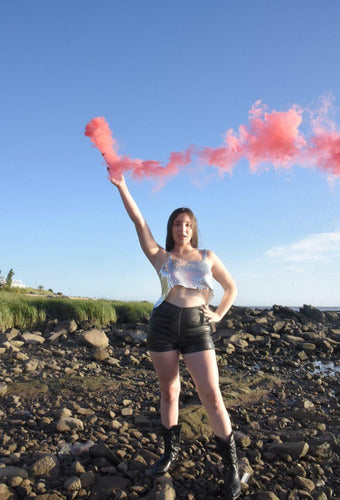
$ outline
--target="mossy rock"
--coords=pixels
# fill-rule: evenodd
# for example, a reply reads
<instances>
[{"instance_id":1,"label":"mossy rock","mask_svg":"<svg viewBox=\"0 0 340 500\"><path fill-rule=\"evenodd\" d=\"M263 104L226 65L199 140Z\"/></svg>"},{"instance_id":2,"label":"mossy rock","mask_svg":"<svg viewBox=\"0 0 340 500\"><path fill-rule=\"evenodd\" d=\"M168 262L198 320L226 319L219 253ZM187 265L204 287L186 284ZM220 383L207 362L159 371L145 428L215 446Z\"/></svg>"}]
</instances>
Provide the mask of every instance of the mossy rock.
<instances>
[{"instance_id":1,"label":"mossy rock","mask_svg":"<svg viewBox=\"0 0 340 500\"><path fill-rule=\"evenodd\" d=\"M181 409L180 416L180 422L182 425L182 437L189 439L197 439L200 435L212 436L212 431L205 408L201 405L191 404L193 405L188 405Z\"/></svg>"},{"instance_id":2,"label":"mossy rock","mask_svg":"<svg viewBox=\"0 0 340 500\"><path fill-rule=\"evenodd\" d=\"M8 385L7 395L14 395L22 397L24 399L29 399L37 397L42 394L46 394L49 390L48 384L35 380L31 380L26 382L15 382Z\"/></svg>"}]
</instances>

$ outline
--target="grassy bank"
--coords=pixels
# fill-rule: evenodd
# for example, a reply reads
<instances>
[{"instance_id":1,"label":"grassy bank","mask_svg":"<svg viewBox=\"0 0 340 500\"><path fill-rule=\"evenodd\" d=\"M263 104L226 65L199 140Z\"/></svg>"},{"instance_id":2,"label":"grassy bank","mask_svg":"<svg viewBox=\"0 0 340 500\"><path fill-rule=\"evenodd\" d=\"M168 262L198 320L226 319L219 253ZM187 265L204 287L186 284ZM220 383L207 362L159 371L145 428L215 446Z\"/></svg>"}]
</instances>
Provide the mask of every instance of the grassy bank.
<instances>
[{"instance_id":1,"label":"grassy bank","mask_svg":"<svg viewBox=\"0 0 340 500\"><path fill-rule=\"evenodd\" d=\"M109 300L81 299L76 299L64 297L51 297L44 295L34 296L2 291L0 293L0 330L4 331L9 328L13 327L23 329L42 328L48 319L73 319L78 322L90 321L98 327L105 326L112 323L121 322L146 322L152 309L152 304L148 302L126 302Z\"/></svg>"}]
</instances>

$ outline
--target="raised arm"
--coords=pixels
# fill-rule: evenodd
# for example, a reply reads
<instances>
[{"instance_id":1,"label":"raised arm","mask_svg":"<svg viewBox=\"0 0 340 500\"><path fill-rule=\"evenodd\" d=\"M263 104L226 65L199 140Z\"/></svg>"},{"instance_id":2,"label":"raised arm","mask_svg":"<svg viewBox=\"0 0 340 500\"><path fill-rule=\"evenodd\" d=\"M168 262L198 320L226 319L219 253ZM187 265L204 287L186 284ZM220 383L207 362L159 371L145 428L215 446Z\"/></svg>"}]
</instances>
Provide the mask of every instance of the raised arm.
<instances>
[{"instance_id":1,"label":"raised arm","mask_svg":"<svg viewBox=\"0 0 340 500\"><path fill-rule=\"evenodd\" d=\"M116 186L118 190L125 208L130 218L135 226L136 230L142 250L155 268L159 268L163 257L166 252L154 239L152 234L142 214L127 187L124 176L119 179L111 179L111 182Z\"/></svg>"}]
</instances>

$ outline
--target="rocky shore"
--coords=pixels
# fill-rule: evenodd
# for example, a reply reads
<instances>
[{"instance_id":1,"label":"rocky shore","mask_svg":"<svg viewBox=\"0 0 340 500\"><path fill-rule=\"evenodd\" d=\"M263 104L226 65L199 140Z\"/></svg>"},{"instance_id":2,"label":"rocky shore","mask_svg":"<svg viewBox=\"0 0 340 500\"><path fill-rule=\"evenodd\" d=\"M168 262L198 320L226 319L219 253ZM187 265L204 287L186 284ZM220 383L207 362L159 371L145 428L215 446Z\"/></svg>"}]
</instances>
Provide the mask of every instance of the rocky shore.
<instances>
[{"instance_id":1,"label":"rocky shore","mask_svg":"<svg viewBox=\"0 0 340 500\"><path fill-rule=\"evenodd\" d=\"M223 498L223 477L222 468L205 412L199 402L194 386L181 360L182 385L180 421L183 425L182 449L179 464L171 473L159 478L152 477L148 469L162 452L159 430L160 419L158 386L145 343L146 324L113 325L98 331L89 324L77 324L73 321L50 320L40 332L21 332L13 328L0 334L0 499L27 499L52 500L80 498L101 499L176 499L199 500ZM339 424L339 375L340 313L305 306L298 311L279 306L267 310L233 307L214 333L223 395L233 421L241 473L250 476L242 485L242 498L263 500L328 499L340 497Z\"/></svg>"}]
</instances>

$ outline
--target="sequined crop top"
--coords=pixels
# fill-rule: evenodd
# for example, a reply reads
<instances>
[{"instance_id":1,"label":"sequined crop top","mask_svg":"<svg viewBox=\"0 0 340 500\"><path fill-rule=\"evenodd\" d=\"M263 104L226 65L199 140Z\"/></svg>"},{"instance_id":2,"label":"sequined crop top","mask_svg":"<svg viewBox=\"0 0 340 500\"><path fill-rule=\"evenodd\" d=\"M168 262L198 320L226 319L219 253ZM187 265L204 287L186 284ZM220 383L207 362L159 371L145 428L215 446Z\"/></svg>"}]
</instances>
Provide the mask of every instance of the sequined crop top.
<instances>
[{"instance_id":1,"label":"sequined crop top","mask_svg":"<svg viewBox=\"0 0 340 500\"><path fill-rule=\"evenodd\" d=\"M164 301L173 287L177 285L192 289L209 289L209 302L214 295L212 276L211 268L207 261L207 251L202 249L203 259L200 261L186 261L184 265L181 261L173 257L168 251L168 259L161 267L158 273L161 283L162 294L158 301L156 302L154 307L156 307Z\"/></svg>"}]
</instances>

